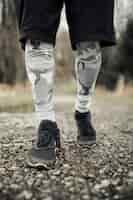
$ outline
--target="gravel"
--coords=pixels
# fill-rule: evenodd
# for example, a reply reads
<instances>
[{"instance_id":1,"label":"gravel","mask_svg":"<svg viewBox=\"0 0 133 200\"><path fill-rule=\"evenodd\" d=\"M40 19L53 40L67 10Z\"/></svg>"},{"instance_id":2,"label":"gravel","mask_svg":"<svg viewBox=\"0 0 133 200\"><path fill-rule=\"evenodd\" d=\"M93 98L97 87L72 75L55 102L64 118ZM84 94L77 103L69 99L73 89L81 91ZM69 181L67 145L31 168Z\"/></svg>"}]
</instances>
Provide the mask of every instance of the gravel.
<instances>
[{"instance_id":1,"label":"gravel","mask_svg":"<svg viewBox=\"0 0 133 200\"><path fill-rule=\"evenodd\" d=\"M47 171L45 170L28 168L25 162L26 155L31 146L32 141L35 137L35 129L34 125L33 114L19 114L1 113L0 116L0 200L76 200L133 200L133 114L133 110L131 106L129 110L128 105L114 105L110 108L109 104L102 104L94 107L94 114L93 112L94 120L98 133L97 144L90 147L81 147L76 144L76 129L73 115L67 111L63 113L58 112L57 117L58 123L60 127L62 135L62 152L54 168Z\"/></svg>"}]
</instances>

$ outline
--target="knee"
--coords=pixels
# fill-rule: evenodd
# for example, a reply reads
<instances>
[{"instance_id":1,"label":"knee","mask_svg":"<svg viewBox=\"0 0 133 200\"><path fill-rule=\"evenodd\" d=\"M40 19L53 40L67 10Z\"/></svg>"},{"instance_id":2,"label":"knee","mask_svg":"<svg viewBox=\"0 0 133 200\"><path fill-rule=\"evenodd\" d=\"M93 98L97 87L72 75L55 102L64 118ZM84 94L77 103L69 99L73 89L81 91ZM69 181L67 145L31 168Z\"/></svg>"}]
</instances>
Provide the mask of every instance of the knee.
<instances>
[{"instance_id":1,"label":"knee","mask_svg":"<svg viewBox=\"0 0 133 200\"><path fill-rule=\"evenodd\" d=\"M101 50L99 42L91 41L93 42L85 41L87 42L82 42L78 43L76 47L77 51L77 58L82 60L86 62L93 62L95 60L96 62L99 58L101 61Z\"/></svg>"},{"instance_id":2,"label":"knee","mask_svg":"<svg viewBox=\"0 0 133 200\"><path fill-rule=\"evenodd\" d=\"M26 64L30 71L32 71L34 73L44 73L48 71L53 69L54 63L54 50L53 45L46 43L38 41L34 43L35 42L28 41L26 44L25 54L25 58Z\"/></svg>"}]
</instances>

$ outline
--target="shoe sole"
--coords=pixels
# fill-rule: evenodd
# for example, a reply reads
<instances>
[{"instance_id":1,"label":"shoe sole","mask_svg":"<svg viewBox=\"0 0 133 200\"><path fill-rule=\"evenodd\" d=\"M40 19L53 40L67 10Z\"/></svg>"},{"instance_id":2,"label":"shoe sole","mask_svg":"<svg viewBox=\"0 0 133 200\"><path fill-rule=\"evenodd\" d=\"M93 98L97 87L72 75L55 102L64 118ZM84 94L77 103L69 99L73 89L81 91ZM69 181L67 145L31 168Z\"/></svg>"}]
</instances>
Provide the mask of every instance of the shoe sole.
<instances>
[{"instance_id":1,"label":"shoe sole","mask_svg":"<svg viewBox=\"0 0 133 200\"><path fill-rule=\"evenodd\" d=\"M83 141L79 140L76 142L80 145L92 145L96 144L96 140L88 141Z\"/></svg>"},{"instance_id":2,"label":"shoe sole","mask_svg":"<svg viewBox=\"0 0 133 200\"><path fill-rule=\"evenodd\" d=\"M48 170L54 167L54 166L56 162L56 160L43 160L45 161L29 156L31 155L27 155L26 162L27 166L31 168L43 169Z\"/></svg>"}]
</instances>

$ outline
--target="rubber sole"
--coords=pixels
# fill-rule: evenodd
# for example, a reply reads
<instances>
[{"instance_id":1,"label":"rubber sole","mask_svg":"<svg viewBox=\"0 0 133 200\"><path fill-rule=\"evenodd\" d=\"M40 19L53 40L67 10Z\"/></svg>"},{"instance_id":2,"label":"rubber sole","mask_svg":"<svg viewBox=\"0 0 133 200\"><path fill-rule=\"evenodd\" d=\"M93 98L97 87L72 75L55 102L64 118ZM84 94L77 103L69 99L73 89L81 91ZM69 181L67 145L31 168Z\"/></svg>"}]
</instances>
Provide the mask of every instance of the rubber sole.
<instances>
[{"instance_id":1,"label":"rubber sole","mask_svg":"<svg viewBox=\"0 0 133 200\"><path fill-rule=\"evenodd\" d=\"M96 140L87 141L79 140L78 138L77 143L80 145L92 145L96 144Z\"/></svg>"},{"instance_id":2,"label":"rubber sole","mask_svg":"<svg viewBox=\"0 0 133 200\"><path fill-rule=\"evenodd\" d=\"M54 167L55 163L56 163L56 159L52 160L47 160L39 159L35 157L34 157L28 153L27 155L26 162L27 166L31 168L43 169L48 170Z\"/></svg>"}]
</instances>

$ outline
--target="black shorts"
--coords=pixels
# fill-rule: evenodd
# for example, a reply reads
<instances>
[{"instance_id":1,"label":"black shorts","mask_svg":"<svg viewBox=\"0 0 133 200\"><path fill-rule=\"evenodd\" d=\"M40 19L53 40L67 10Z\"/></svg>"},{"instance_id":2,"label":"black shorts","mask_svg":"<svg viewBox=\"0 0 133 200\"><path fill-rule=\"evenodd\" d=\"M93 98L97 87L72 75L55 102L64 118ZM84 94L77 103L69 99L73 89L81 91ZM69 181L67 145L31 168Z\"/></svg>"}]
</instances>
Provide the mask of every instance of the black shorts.
<instances>
[{"instance_id":1,"label":"black shorts","mask_svg":"<svg viewBox=\"0 0 133 200\"><path fill-rule=\"evenodd\" d=\"M102 46L107 46L115 44L115 37L113 20L114 12L114 0L17 0L16 3L18 20L20 31L20 41L24 44L27 38L41 40L45 42L51 43L55 46L56 35L60 20L61 11L64 3L66 7L66 12L67 20L69 28L70 37L73 49L75 49L76 44L82 41L99 41Z\"/></svg>"}]
</instances>

